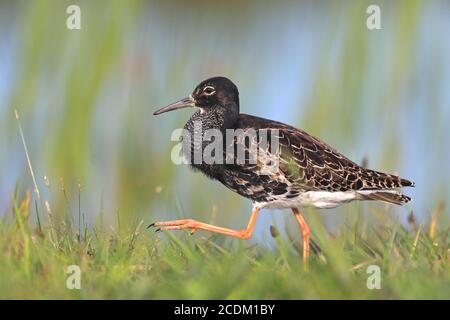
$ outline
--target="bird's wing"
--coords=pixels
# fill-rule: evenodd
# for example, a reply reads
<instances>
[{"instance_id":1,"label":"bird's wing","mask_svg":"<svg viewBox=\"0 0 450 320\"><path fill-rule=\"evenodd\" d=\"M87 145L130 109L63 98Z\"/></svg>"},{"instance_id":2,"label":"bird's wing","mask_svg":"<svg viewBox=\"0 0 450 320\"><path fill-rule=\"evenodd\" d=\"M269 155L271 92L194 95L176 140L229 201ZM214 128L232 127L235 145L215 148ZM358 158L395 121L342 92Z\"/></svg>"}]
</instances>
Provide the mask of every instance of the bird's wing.
<instances>
[{"instance_id":1,"label":"bird's wing","mask_svg":"<svg viewBox=\"0 0 450 320\"><path fill-rule=\"evenodd\" d=\"M252 116L241 114L238 123L238 127L244 130L255 129L266 129L278 136L279 152L279 172L299 191L319 190L328 191L373 190L387 190L407 186L413 186L414 183L396 176L364 168L353 162L325 143L303 131L281 123ZM274 156L268 152L266 156L258 159L257 166L259 170L264 169L265 163Z\"/></svg>"}]
</instances>

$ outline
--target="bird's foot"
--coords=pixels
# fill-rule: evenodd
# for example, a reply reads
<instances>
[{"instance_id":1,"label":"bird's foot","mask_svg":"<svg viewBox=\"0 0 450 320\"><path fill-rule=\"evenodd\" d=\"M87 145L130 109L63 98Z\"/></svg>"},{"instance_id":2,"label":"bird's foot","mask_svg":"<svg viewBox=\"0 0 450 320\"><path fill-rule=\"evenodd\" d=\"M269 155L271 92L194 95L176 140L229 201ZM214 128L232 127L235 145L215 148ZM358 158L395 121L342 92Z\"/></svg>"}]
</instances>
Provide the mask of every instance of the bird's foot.
<instances>
[{"instance_id":1,"label":"bird's foot","mask_svg":"<svg viewBox=\"0 0 450 320\"><path fill-rule=\"evenodd\" d=\"M248 228L243 230L234 230L213 225L201 222L196 220L190 219L175 220L171 221L156 222L149 225L147 228L156 227L156 232L160 231L189 229L191 234L195 233L198 229L209 231L243 239L247 239L251 236L256 216L259 210L255 210L252 215Z\"/></svg>"},{"instance_id":2,"label":"bird's foot","mask_svg":"<svg viewBox=\"0 0 450 320\"><path fill-rule=\"evenodd\" d=\"M184 219L180 220L166 221L156 222L151 224L146 228L150 228L154 227L158 228L154 231L157 232L169 230L176 230L189 229L190 234L191 234L195 233L198 229L198 224L199 223L194 220L190 219Z\"/></svg>"}]
</instances>

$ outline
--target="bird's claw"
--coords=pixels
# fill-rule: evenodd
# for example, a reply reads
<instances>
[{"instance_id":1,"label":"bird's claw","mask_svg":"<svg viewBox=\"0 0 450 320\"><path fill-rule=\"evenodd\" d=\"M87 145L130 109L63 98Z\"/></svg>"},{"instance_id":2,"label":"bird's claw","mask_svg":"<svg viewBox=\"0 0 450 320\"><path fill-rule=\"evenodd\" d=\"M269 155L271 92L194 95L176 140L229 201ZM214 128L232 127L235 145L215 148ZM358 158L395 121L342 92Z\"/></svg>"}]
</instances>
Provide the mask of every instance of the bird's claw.
<instances>
[{"instance_id":1,"label":"bird's claw","mask_svg":"<svg viewBox=\"0 0 450 320\"><path fill-rule=\"evenodd\" d=\"M152 223L146 227L148 228L147 229L154 227L157 227L156 223ZM162 230L162 228L157 228L155 231L155 233L161 232Z\"/></svg>"}]
</instances>

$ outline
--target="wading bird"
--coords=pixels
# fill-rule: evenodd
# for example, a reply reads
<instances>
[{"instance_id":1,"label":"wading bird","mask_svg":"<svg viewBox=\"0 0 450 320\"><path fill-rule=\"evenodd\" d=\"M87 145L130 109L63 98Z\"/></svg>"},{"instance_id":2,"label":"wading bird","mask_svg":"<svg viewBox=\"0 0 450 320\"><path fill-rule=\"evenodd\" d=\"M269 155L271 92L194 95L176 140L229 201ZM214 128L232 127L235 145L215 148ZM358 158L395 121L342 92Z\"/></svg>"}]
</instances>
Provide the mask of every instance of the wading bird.
<instances>
[{"instance_id":1,"label":"wading bird","mask_svg":"<svg viewBox=\"0 0 450 320\"><path fill-rule=\"evenodd\" d=\"M286 208L291 209L300 226L303 240L303 259L306 270L308 266L310 230L299 209L303 207L332 208L354 200L378 200L398 205L402 205L410 201L409 197L400 193L397 188L414 186L414 182L392 175L364 168L344 156L327 144L303 131L282 123L240 113L238 88L226 77L215 77L202 81L189 96L154 112L154 115L183 108L193 107L198 109L187 122L184 129L192 137L184 137L181 151L190 162L191 167L202 172L208 177L219 181L233 191L251 200L253 204L253 209L247 228L242 230L233 230L189 219L155 222L148 227L156 227L160 230L173 230L188 229L193 232L199 229L206 230L247 240L251 236L260 208ZM245 150L245 160L257 152L256 161L238 161L236 153L230 156L237 161L214 163L203 160L199 162L192 161L196 150L204 151L208 141L199 141L192 136L201 135L211 129L221 132L225 137L227 129L240 130L241 135L235 135L232 141L223 141L224 149L235 151L240 147ZM251 131L260 132L270 130L278 143L275 151L270 148L274 139L261 149L259 145L259 140L245 139L245 133ZM278 159L276 168L267 168L274 155ZM229 157L229 151L224 151L224 157ZM259 148L251 148L256 144ZM231 144L232 148L225 148Z\"/></svg>"}]
</instances>

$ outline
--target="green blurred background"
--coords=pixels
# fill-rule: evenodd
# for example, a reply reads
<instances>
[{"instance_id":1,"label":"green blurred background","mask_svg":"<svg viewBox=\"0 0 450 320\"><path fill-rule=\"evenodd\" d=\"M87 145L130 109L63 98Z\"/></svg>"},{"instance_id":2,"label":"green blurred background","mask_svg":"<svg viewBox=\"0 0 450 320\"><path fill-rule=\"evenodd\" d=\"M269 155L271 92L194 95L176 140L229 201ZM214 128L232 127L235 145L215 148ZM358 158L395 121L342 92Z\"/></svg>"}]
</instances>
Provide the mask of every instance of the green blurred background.
<instances>
[{"instance_id":1,"label":"green blurred background","mask_svg":"<svg viewBox=\"0 0 450 320\"><path fill-rule=\"evenodd\" d=\"M198 82L210 76L222 75L231 78L240 89L241 111L297 126L324 140L358 163L366 158L371 168L401 175L416 182L416 188L405 192L415 199L406 209L397 209L399 219L405 221L409 210L413 210L419 220L427 220L432 210L449 197L449 177L450 149L448 126L450 118L450 1L313 1L307 2L239 1L1 1L0 10L0 215L10 213L11 198L17 183L22 194L33 187L13 110L19 111L32 162L43 201L48 200L55 216L78 211L78 204L87 224L93 224L100 217L113 227L144 221L190 217L236 228L244 226L249 216L251 203L185 166L174 166L169 157L175 143L170 140L172 131L183 126L192 112L188 110L152 117L154 110L189 94ZM345 217L355 212L355 204L324 212L308 209L308 214L320 213L329 228L339 225ZM281 224L292 216L276 211L265 211L257 225L257 237L268 238L269 223ZM371 3L381 6L381 30L368 30L366 9ZM81 7L81 30L68 30L66 9L72 3Z\"/></svg>"}]
</instances>

